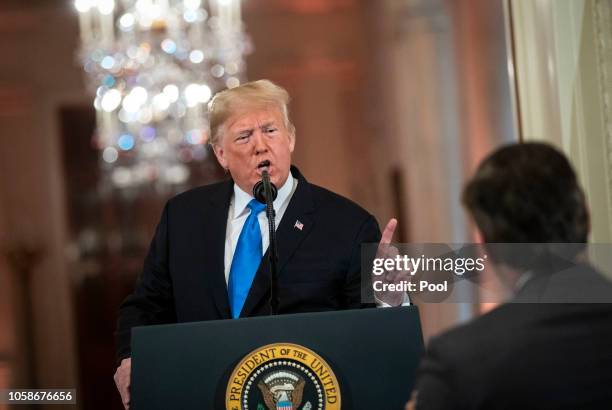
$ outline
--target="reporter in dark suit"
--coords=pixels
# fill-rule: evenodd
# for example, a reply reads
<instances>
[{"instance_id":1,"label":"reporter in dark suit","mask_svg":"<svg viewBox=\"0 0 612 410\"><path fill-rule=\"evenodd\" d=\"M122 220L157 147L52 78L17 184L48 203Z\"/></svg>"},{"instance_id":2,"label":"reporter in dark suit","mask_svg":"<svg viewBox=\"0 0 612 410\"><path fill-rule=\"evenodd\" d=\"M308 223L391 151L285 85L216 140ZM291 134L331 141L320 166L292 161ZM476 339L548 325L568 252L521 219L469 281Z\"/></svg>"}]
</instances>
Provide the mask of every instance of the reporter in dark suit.
<instances>
[{"instance_id":1,"label":"reporter in dark suit","mask_svg":"<svg viewBox=\"0 0 612 410\"><path fill-rule=\"evenodd\" d=\"M612 302L612 284L589 266L579 262L581 245L559 245L567 249L566 258L575 258L575 266L557 271L543 268L524 273L523 258L513 258L516 254L495 253L496 262L506 274L505 279L514 290L514 299L464 326L459 327L431 340L421 365L413 397L406 409L428 410L457 409L612 409L612 303L546 303L551 302ZM589 230L589 220L585 198L570 164L562 154L550 146L538 142L504 147L486 158L464 190L464 202L486 243L586 243ZM539 246L520 247L532 258L549 257L538 252Z\"/></svg>"},{"instance_id":2,"label":"reporter in dark suit","mask_svg":"<svg viewBox=\"0 0 612 410\"><path fill-rule=\"evenodd\" d=\"M313 312L361 307L360 251L362 243L378 242L381 237L377 222L371 214L349 200L308 182L296 168L291 166L291 156L295 146L295 130L288 117L289 96L285 90L266 80L260 80L218 93L210 105L210 142L219 163L231 174L232 180L194 189L174 197L166 204L145 262L141 280L136 289L121 305L117 331L118 353L121 364L114 377L125 406L129 407L130 345L130 329L142 325L236 318L269 314L269 269L266 251L268 244L267 222L263 207L252 198L253 185L261 179L262 170L267 168L272 182L278 187L278 196L274 202L277 226L280 313ZM386 236L389 241L397 222L393 219L387 227Z\"/></svg>"}]
</instances>

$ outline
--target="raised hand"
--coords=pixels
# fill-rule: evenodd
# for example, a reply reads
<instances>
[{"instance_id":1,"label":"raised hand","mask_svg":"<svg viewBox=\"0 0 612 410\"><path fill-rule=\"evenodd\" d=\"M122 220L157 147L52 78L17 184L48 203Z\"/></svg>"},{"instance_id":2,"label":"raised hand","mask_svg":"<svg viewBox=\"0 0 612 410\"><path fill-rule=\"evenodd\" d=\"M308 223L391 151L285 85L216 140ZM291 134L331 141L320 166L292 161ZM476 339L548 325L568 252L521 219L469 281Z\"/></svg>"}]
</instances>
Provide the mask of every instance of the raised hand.
<instances>
[{"instance_id":1,"label":"raised hand","mask_svg":"<svg viewBox=\"0 0 612 410\"><path fill-rule=\"evenodd\" d=\"M389 258L395 258L399 253L398 249L391 245L392 239L398 223L397 219L391 218L387 224L382 234L382 236L377 249L376 258L388 259ZM405 301L405 295L403 292L393 291L380 291L375 293L376 299L389 305L394 306L399 306ZM381 277L376 277L372 276L372 279L382 280L384 284L395 284L400 283L403 281L409 281L411 277L407 271L386 271Z\"/></svg>"}]
</instances>

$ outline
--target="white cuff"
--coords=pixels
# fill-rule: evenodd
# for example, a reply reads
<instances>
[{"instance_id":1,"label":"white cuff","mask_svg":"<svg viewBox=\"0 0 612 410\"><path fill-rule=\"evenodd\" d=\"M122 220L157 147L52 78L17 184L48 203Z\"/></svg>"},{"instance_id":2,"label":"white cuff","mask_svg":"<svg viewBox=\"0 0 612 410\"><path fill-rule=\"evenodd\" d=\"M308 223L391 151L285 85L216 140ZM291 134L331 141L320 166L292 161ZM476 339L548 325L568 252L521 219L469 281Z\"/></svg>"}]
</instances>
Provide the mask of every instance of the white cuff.
<instances>
[{"instance_id":1,"label":"white cuff","mask_svg":"<svg viewBox=\"0 0 612 410\"><path fill-rule=\"evenodd\" d=\"M408 293L404 293L402 301L401 306L410 306L411 302ZM384 308L393 307L387 303L382 301L375 297L375 299L377 307L382 308Z\"/></svg>"}]
</instances>

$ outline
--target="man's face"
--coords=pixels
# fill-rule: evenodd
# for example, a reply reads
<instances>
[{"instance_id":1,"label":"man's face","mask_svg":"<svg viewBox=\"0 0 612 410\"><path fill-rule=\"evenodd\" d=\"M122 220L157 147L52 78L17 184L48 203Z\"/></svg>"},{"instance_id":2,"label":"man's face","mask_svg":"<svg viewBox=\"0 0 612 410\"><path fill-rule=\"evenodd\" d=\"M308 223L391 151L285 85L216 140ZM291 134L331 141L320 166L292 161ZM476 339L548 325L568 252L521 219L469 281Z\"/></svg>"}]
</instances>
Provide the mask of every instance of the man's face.
<instances>
[{"instance_id":1,"label":"man's face","mask_svg":"<svg viewBox=\"0 0 612 410\"><path fill-rule=\"evenodd\" d=\"M291 163L291 155L294 149L295 137L289 133L284 123L282 114L279 108L272 106L271 107L240 111L229 118L224 124L224 131L218 144L214 145L214 152L220 164L229 171L236 184L245 192L252 193L252 188L261 178L262 170L267 169L272 182L279 188L284 184L288 177Z\"/></svg>"}]
</instances>

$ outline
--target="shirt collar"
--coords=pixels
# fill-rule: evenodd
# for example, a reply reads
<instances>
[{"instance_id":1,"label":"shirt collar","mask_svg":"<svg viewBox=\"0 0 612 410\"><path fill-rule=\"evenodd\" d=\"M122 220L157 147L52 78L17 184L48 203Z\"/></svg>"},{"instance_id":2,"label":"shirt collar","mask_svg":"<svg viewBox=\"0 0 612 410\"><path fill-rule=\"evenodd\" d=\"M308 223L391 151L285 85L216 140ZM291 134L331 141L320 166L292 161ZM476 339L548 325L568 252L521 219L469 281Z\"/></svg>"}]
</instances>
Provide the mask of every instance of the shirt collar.
<instances>
[{"instance_id":1,"label":"shirt collar","mask_svg":"<svg viewBox=\"0 0 612 410\"><path fill-rule=\"evenodd\" d=\"M246 210L248 204L254 197L241 189L238 185L234 183L234 190L233 211L234 219L241 216ZM281 206L284 203L291 193L295 183L295 179L290 172L287 179L281 188L278 189L277 196L273 203L273 209L278 210Z\"/></svg>"}]
</instances>

